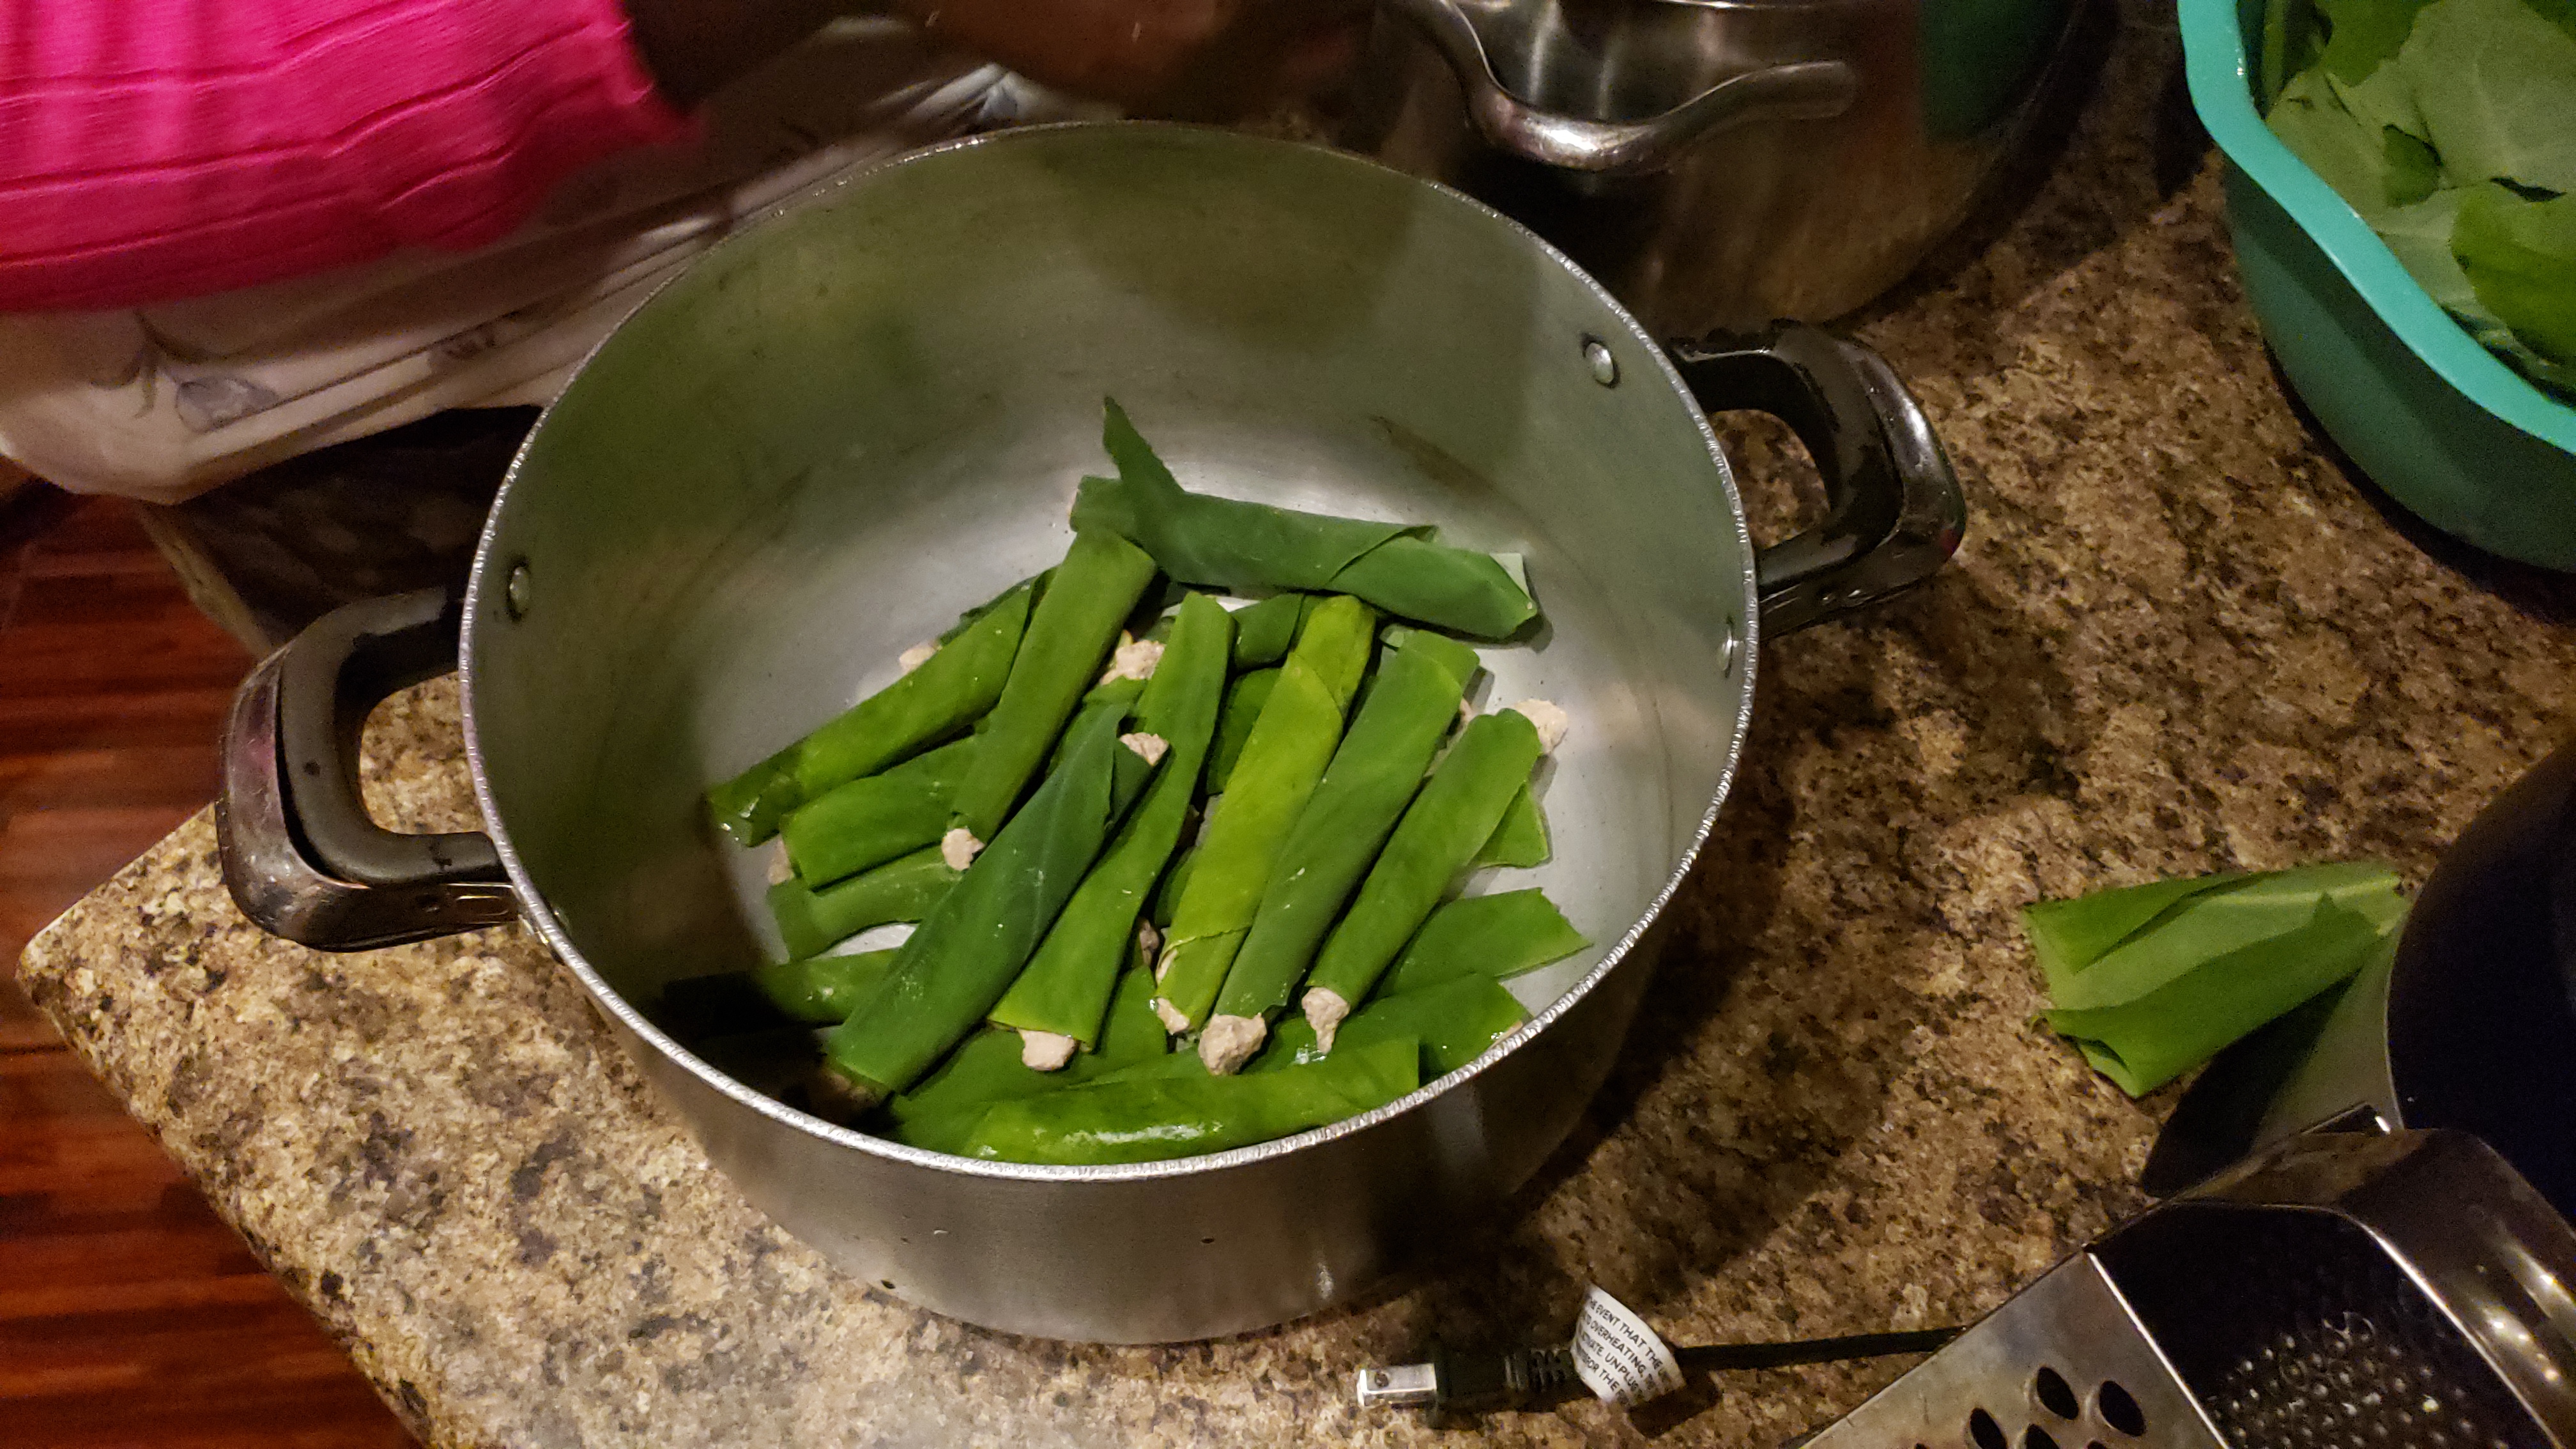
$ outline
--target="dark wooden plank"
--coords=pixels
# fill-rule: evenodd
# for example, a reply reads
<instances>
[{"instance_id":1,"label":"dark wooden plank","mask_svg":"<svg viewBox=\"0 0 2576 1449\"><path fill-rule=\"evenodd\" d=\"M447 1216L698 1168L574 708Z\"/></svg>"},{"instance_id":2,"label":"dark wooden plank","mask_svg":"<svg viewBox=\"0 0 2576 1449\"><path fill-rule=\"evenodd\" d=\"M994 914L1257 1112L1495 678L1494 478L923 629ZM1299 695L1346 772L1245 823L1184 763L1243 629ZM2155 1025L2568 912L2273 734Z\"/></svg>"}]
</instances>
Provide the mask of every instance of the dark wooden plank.
<instances>
[{"instance_id":1,"label":"dark wooden plank","mask_svg":"<svg viewBox=\"0 0 2576 1449\"><path fill-rule=\"evenodd\" d=\"M36 485L0 501L0 1444L50 1449L392 1449L412 1441L335 1344L283 1290L107 1089L92 1079L8 978L28 936L207 802L217 789L217 734L231 691L250 661L192 606L123 503L72 499Z\"/></svg>"}]
</instances>

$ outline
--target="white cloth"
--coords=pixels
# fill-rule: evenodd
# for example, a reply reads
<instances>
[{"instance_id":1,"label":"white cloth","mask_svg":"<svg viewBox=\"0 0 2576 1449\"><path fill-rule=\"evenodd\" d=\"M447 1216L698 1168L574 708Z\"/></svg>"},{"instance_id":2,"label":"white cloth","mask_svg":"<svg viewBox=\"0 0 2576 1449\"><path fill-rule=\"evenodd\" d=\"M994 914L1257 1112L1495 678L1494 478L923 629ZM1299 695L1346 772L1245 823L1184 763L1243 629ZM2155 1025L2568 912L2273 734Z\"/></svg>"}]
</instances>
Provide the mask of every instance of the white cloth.
<instances>
[{"instance_id":1,"label":"white cloth","mask_svg":"<svg viewBox=\"0 0 2576 1449\"><path fill-rule=\"evenodd\" d=\"M900 151L997 123L1068 113L1063 103L1001 69L934 46L898 20L846 19L710 100L700 137L688 145L625 155L571 178L514 237L476 254L413 251L352 269L136 311L0 316L0 453L68 489L174 503L266 464L454 408L548 402L599 339L687 262L739 228L826 189L843 174Z\"/></svg>"}]
</instances>

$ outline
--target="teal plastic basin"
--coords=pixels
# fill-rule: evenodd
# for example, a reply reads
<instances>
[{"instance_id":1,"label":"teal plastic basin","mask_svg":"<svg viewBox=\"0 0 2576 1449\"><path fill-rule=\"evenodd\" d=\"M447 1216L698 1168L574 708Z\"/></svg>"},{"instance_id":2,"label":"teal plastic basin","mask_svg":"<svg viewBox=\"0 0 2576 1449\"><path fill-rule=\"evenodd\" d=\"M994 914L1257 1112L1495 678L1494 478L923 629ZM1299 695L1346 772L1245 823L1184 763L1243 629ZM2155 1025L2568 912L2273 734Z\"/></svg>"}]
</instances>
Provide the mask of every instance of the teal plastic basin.
<instances>
[{"instance_id":1,"label":"teal plastic basin","mask_svg":"<svg viewBox=\"0 0 2576 1449\"><path fill-rule=\"evenodd\" d=\"M2328 434L2390 496L2435 527L2493 553L2554 569L2576 571L2576 408L2557 402L2482 347L2427 295L2355 211L2266 127L2257 111L2248 58L2259 42L2263 0L2178 0L2190 95L2203 123L2231 163L2225 179L2229 223L2246 294L2285 375Z\"/></svg>"}]
</instances>

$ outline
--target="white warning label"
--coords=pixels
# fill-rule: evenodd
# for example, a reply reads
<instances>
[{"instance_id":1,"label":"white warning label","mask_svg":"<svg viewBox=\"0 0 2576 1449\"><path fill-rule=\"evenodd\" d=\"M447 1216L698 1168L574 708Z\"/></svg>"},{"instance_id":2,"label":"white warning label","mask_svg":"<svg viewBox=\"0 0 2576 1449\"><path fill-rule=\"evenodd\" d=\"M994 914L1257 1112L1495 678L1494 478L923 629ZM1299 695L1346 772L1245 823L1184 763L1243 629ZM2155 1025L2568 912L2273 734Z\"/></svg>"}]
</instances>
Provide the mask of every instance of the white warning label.
<instances>
[{"instance_id":1,"label":"white warning label","mask_svg":"<svg viewBox=\"0 0 2576 1449\"><path fill-rule=\"evenodd\" d=\"M1672 1350L1635 1313L1596 1285L1589 1289L1576 1329L1572 1350L1577 1374L1586 1386L1600 1398L1623 1407L1632 1407L1685 1386Z\"/></svg>"}]
</instances>

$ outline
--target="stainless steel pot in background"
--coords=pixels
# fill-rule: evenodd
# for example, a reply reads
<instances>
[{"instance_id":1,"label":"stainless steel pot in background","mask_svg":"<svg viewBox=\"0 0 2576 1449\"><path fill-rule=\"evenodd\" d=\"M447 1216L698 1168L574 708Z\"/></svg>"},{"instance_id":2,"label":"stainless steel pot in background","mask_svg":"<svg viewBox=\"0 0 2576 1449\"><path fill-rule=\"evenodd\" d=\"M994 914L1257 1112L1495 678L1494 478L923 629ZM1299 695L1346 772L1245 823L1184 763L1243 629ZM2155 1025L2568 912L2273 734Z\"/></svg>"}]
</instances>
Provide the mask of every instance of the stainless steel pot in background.
<instances>
[{"instance_id":1,"label":"stainless steel pot in background","mask_svg":"<svg viewBox=\"0 0 2576 1449\"><path fill-rule=\"evenodd\" d=\"M1915 402L1875 356L1802 327L1667 352L1593 282L1522 229L1463 197L1346 155L1215 131L1114 124L1016 132L913 155L715 250L636 313L588 362L531 435L492 514L460 620L433 595L344 610L261 666L236 702L221 823L228 882L254 920L326 949L386 944L493 921L514 901L723 1171L781 1224L869 1282L940 1312L1017 1333L1118 1342L1194 1338L1269 1325L1338 1303L1491 1215L1559 1143L1607 1072L1647 981L1659 915L1709 832L1736 765L1761 640L1908 588L1947 558L1963 526L1958 488ZM899 650L1062 553L1073 480L1097 465L1102 394L1125 403L1188 484L1301 507L1438 523L1462 544L1522 551L1548 623L1533 647L1489 651L1495 700L1550 696L1578 722L1546 791L1558 854L1537 878L1599 945L1527 983L1535 1017L1475 1064L1388 1108L1298 1137L1187 1161L1080 1169L985 1163L924 1152L816 1120L722 1072L665 991L675 980L752 965L770 950L760 855L719 846L698 795L885 679ZM436 666L441 631L460 627L469 752L489 837L388 838L359 811L350 742L370 700ZM1767 408L1799 430L1829 481L1832 516L1777 548L1754 550L1704 407Z\"/></svg>"},{"instance_id":2,"label":"stainless steel pot in background","mask_svg":"<svg viewBox=\"0 0 2576 1449\"><path fill-rule=\"evenodd\" d=\"M1854 310L1897 282L1964 218L1982 182L2026 135L2034 98L2063 47L2076 0L1383 0L1342 144L1486 199L1564 249L1655 331L1669 337L1788 318L1820 321Z\"/></svg>"}]
</instances>

